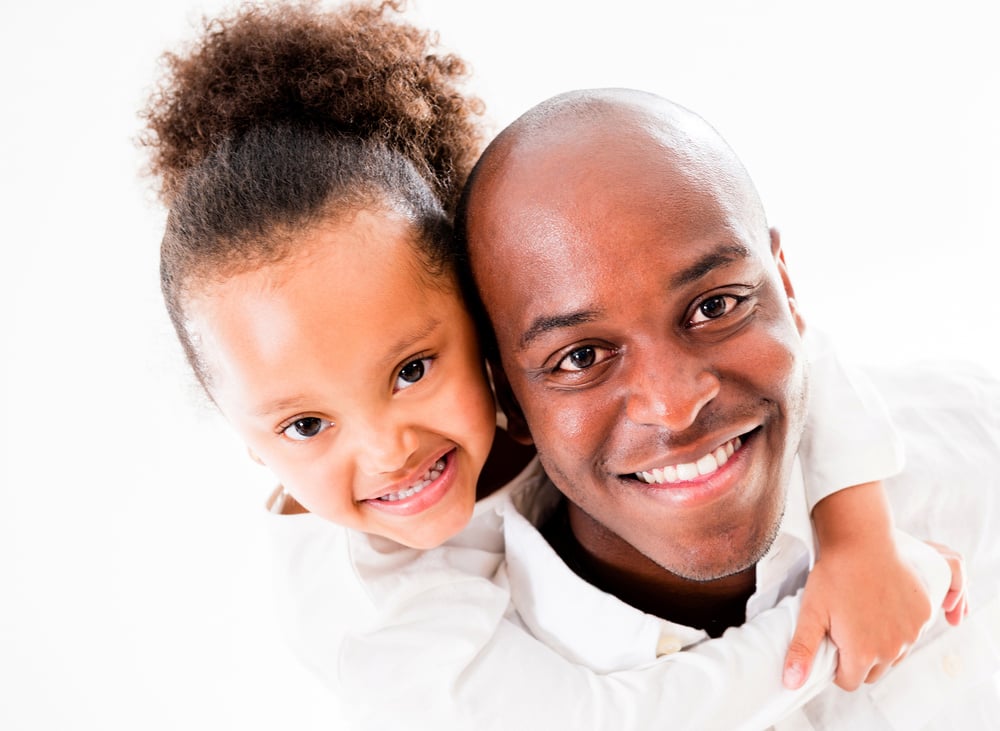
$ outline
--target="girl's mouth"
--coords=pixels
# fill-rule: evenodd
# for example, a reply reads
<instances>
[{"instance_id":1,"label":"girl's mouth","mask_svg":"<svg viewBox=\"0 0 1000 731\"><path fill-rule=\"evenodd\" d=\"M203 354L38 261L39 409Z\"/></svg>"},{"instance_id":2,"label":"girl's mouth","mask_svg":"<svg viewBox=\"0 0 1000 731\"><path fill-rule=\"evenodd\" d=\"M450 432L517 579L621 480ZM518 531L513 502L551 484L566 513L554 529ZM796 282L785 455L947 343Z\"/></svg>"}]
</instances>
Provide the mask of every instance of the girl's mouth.
<instances>
[{"instance_id":1,"label":"girl's mouth","mask_svg":"<svg viewBox=\"0 0 1000 731\"><path fill-rule=\"evenodd\" d=\"M419 493L439 477L445 468L446 464L446 456L442 456L436 463L431 466L417 482L410 487L398 492L391 493L378 497L377 500L388 502L392 502L403 500Z\"/></svg>"},{"instance_id":2,"label":"girl's mouth","mask_svg":"<svg viewBox=\"0 0 1000 731\"><path fill-rule=\"evenodd\" d=\"M362 501L367 505L382 512L399 516L417 515L429 509L444 499L451 491L460 476L456 459L456 449L454 447L430 464L423 473L411 479L410 484L400 489L399 483L393 486L396 489Z\"/></svg>"}]
</instances>

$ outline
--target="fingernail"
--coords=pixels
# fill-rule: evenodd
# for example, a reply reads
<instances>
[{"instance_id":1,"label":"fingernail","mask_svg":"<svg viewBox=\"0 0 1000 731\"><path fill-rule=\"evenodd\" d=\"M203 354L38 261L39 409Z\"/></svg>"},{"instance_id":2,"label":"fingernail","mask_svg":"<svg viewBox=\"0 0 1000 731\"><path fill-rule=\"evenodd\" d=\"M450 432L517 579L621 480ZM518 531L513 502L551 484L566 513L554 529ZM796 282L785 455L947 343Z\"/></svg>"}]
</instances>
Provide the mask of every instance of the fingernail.
<instances>
[{"instance_id":1,"label":"fingernail","mask_svg":"<svg viewBox=\"0 0 1000 731\"><path fill-rule=\"evenodd\" d=\"M794 689L799 687L803 680L803 671L801 665L796 663L786 667L783 676L783 684L790 689Z\"/></svg>"}]
</instances>

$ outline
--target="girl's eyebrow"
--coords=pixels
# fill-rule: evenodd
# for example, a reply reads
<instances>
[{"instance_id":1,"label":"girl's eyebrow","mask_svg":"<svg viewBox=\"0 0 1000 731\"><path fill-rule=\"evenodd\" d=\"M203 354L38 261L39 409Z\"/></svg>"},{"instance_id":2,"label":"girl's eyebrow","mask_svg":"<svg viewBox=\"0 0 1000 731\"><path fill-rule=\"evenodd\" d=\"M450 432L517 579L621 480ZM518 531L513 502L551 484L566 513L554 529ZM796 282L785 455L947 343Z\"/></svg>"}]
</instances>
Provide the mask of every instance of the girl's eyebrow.
<instances>
[{"instance_id":1,"label":"girl's eyebrow","mask_svg":"<svg viewBox=\"0 0 1000 731\"><path fill-rule=\"evenodd\" d=\"M379 363L381 367L385 368L396 365L400 359L410 351L417 343L433 334L442 324L441 320L434 318L427 321L420 329L408 335L401 338L392 345L386 352L386 354Z\"/></svg>"},{"instance_id":2,"label":"girl's eyebrow","mask_svg":"<svg viewBox=\"0 0 1000 731\"><path fill-rule=\"evenodd\" d=\"M398 340L386 351L386 355L376 364L376 368L387 368L396 365L403 356L417 343L433 334L442 324L441 320L435 318L427 321L416 331ZM307 401L305 396L298 395L287 397L283 397L267 403L254 411L257 417L269 417L276 413L281 412L298 410L306 405Z\"/></svg>"},{"instance_id":3,"label":"girl's eyebrow","mask_svg":"<svg viewBox=\"0 0 1000 731\"><path fill-rule=\"evenodd\" d=\"M290 411L297 411L305 405L307 400L302 396L293 396L279 399L268 403L256 410L255 415L259 417L270 417L276 413Z\"/></svg>"}]
</instances>

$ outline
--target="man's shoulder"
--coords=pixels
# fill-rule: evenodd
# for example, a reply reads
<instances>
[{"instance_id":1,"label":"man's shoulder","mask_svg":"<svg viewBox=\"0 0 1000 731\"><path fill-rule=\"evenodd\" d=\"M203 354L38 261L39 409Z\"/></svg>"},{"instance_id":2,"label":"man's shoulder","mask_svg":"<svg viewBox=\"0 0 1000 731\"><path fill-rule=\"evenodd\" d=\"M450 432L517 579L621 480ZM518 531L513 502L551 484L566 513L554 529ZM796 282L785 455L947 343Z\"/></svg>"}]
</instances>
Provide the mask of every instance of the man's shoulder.
<instances>
[{"instance_id":1,"label":"man's shoulder","mask_svg":"<svg viewBox=\"0 0 1000 731\"><path fill-rule=\"evenodd\" d=\"M974 363L957 362L923 362L893 367L864 367L864 371L883 398L894 417L903 418L900 427L907 428L910 418L919 418L924 414L932 414L938 418L950 414L974 418L976 423L995 429L1000 425L1000 375ZM922 419L920 425L925 425Z\"/></svg>"},{"instance_id":2,"label":"man's shoulder","mask_svg":"<svg viewBox=\"0 0 1000 731\"><path fill-rule=\"evenodd\" d=\"M948 487L949 501L954 499L956 484L976 483L979 498L992 502L1000 491L1000 379L994 374L974 364L956 363L923 363L903 368L879 368L866 370L870 379L881 395L905 447L905 468L897 479Z\"/></svg>"},{"instance_id":3,"label":"man's shoulder","mask_svg":"<svg viewBox=\"0 0 1000 731\"><path fill-rule=\"evenodd\" d=\"M877 683L850 694L830 687L807 706L805 712L815 728L863 727L868 728L985 728L984 719L996 719L1000 698L991 678L1000 666L998 619L1000 610L1000 543L994 538L1000 531L1000 377L976 364L953 362L927 362L899 367L861 368L882 398L905 449L905 466L900 474L885 481L896 525L917 538L937 541L958 549L965 557L973 610L960 628L949 628L941 619L926 631L907 659Z\"/></svg>"},{"instance_id":4,"label":"man's shoulder","mask_svg":"<svg viewBox=\"0 0 1000 731\"><path fill-rule=\"evenodd\" d=\"M897 526L918 538L944 543L964 554L971 587L976 586L983 599L996 593L1000 583L1000 506L1000 379L985 369L968 364L927 364L901 369L878 369L872 372L872 381L882 394L905 448L905 467L900 474L886 481L886 488Z\"/></svg>"}]
</instances>

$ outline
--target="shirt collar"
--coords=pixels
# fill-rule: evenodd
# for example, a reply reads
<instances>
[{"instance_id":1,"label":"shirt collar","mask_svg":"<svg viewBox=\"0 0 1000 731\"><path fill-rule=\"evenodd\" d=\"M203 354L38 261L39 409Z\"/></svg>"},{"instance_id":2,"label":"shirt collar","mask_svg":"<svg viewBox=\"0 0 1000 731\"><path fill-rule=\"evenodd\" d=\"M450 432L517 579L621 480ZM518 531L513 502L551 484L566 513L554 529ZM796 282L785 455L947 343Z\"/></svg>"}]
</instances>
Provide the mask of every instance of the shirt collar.
<instances>
[{"instance_id":1,"label":"shirt collar","mask_svg":"<svg viewBox=\"0 0 1000 731\"><path fill-rule=\"evenodd\" d=\"M815 561L815 541L806 501L804 485L800 463L797 457L793 465L786 496L785 508L779 527L778 535L767 552L757 564L756 578L757 588L747 603L747 620L773 606L784 597L794 593L804 585L806 576Z\"/></svg>"},{"instance_id":2,"label":"shirt collar","mask_svg":"<svg viewBox=\"0 0 1000 731\"><path fill-rule=\"evenodd\" d=\"M636 609L580 579L560 558L537 529L553 511L563 496L546 480L513 494L504 514L504 531L508 575L512 600L521 619L533 635L573 662L585 665L599 672L609 672L628 667L637 667L655 659L663 621Z\"/></svg>"},{"instance_id":3,"label":"shirt collar","mask_svg":"<svg viewBox=\"0 0 1000 731\"><path fill-rule=\"evenodd\" d=\"M562 561L538 530L563 497L548 480L537 480L507 494L504 510L504 531L511 598L521 620L535 636L567 658L604 673L641 666L659 656L688 647L708 638L704 630L670 622L643 612L581 579ZM796 460L777 539L758 564L758 588L748 604L748 617L764 610L802 585L805 571L812 563L813 541L799 467Z\"/></svg>"}]
</instances>

